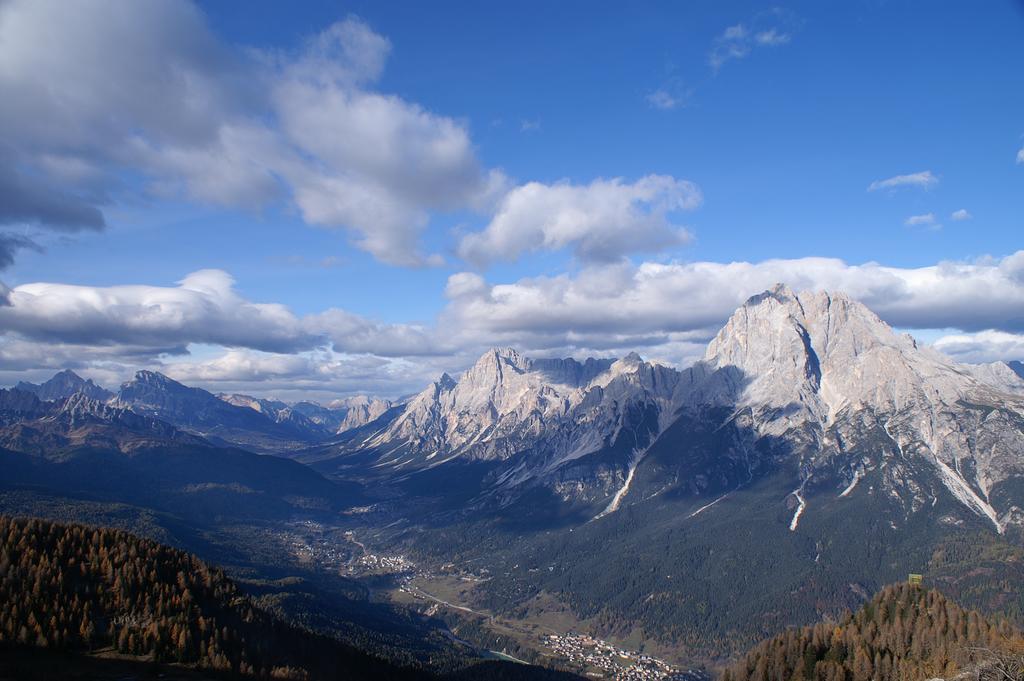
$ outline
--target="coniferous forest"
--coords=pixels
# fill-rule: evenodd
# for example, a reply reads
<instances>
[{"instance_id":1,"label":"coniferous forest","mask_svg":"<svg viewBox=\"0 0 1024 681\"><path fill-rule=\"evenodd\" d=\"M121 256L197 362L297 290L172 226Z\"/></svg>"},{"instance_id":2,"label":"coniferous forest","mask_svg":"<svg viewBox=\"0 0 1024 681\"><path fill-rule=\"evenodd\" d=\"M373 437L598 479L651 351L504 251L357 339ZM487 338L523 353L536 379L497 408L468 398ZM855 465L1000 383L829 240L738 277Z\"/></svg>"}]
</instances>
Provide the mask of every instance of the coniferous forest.
<instances>
[{"instance_id":1,"label":"coniferous forest","mask_svg":"<svg viewBox=\"0 0 1024 681\"><path fill-rule=\"evenodd\" d=\"M3 653L34 648L55 653L98 653L201 669L215 676L298 679L407 679L436 678L428 671L398 667L329 638L289 625L257 607L225 573L190 554L119 530L0 516L0 649ZM534 667L487 663L464 670L459 678L563 678L560 673Z\"/></svg>"},{"instance_id":2,"label":"coniferous forest","mask_svg":"<svg viewBox=\"0 0 1024 681\"><path fill-rule=\"evenodd\" d=\"M0 642L4 647L31 646L47 649L87 652L110 647L124 655L145 656L157 662L178 663L216 671L264 677L288 678L327 677L340 670L373 678L414 678L414 674L397 668L333 641L289 626L254 607L225 574L194 556L118 530L0 517L0 599L6 606L0 618Z\"/></svg>"},{"instance_id":3,"label":"coniferous forest","mask_svg":"<svg viewBox=\"0 0 1024 681\"><path fill-rule=\"evenodd\" d=\"M1012 680L1024 678L1022 641L1019 633L1004 621L990 621L974 611L966 611L937 591L901 583L886 587L858 611L836 622L824 622L808 627L790 629L756 646L741 660L723 673L723 681L805 680L810 681L921 681L936 678L951 678L966 669L972 674L969 678Z\"/></svg>"}]
</instances>

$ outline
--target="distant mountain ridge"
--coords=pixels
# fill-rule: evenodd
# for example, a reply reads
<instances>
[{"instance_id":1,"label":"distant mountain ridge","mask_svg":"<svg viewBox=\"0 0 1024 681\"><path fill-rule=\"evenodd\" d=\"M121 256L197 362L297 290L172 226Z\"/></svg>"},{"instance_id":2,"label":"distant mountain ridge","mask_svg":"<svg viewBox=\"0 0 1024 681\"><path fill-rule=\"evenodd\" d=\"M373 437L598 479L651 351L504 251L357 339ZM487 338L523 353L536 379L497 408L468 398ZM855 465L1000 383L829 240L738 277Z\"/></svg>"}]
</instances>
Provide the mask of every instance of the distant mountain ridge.
<instances>
[{"instance_id":1,"label":"distant mountain ridge","mask_svg":"<svg viewBox=\"0 0 1024 681\"><path fill-rule=\"evenodd\" d=\"M266 415L252 409L231 404L202 389L186 386L158 372L138 371L132 380L122 385L110 404L163 420L215 442L234 444L264 452L279 452L305 446L317 439L315 435L294 424L276 422Z\"/></svg>"},{"instance_id":2,"label":"distant mountain ridge","mask_svg":"<svg viewBox=\"0 0 1024 681\"><path fill-rule=\"evenodd\" d=\"M162 420L109 402L98 402L79 392L61 401L41 402L33 395L17 389L0 390L0 466L4 471L0 489L33 489L122 503L129 503L203 519L207 513L229 517L266 518L287 517L296 512L315 513L345 508L361 498L355 485L327 480L302 464L282 458L260 455L242 449L219 446Z\"/></svg>"},{"instance_id":3,"label":"distant mountain ridge","mask_svg":"<svg viewBox=\"0 0 1024 681\"><path fill-rule=\"evenodd\" d=\"M281 453L308 447L374 420L393 406L389 401L363 396L336 399L327 407L307 401L291 404L276 400L256 398L240 394L213 394L201 389L186 386L158 372L138 371L132 379L113 392L79 376L70 370L62 370L40 385L21 381L13 388L23 395L34 395L40 402L59 401L80 393L92 400L161 420L216 443L240 446L267 453ZM14 395L7 395L6 402L13 404ZM0 403L0 416L6 408Z\"/></svg>"},{"instance_id":4,"label":"distant mountain ridge","mask_svg":"<svg viewBox=\"0 0 1024 681\"><path fill-rule=\"evenodd\" d=\"M91 379L85 380L70 370L63 370L54 375L51 379L39 385L21 381L14 388L36 395L40 400L45 401L57 400L69 397L76 393L82 393L95 400L105 401L113 397L113 393L97 385Z\"/></svg>"},{"instance_id":5,"label":"distant mountain ridge","mask_svg":"<svg viewBox=\"0 0 1024 681\"><path fill-rule=\"evenodd\" d=\"M261 399L242 394L233 394L221 393L217 397L235 406L250 408L267 416L278 423L288 423L312 432L321 432L325 436L339 434L373 421L394 405L391 401L365 396L358 396L334 400L326 407L310 401L302 401L290 404L277 400Z\"/></svg>"}]
</instances>

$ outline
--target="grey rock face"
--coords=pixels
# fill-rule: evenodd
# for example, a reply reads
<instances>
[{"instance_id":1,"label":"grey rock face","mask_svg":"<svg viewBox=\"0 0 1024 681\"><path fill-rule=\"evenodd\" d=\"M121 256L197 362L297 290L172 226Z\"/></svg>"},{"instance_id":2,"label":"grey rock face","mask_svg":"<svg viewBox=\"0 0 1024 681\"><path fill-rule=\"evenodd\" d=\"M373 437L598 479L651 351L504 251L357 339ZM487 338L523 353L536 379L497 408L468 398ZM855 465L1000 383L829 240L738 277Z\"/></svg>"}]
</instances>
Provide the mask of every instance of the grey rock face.
<instances>
[{"instance_id":1,"label":"grey rock face","mask_svg":"<svg viewBox=\"0 0 1024 681\"><path fill-rule=\"evenodd\" d=\"M228 402L202 389L186 386L158 372L137 371L133 380L122 385L120 391L110 402L111 406L132 410L136 413L165 421L179 428L217 442L224 442L263 452L277 453L306 446L317 437L307 429L284 420L278 421L260 409Z\"/></svg>"},{"instance_id":2,"label":"grey rock face","mask_svg":"<svg viewBox=\"0 0 1024 681\"><path fill-rule=\"evenodd\" d=\"M619 360L531 359L510 348L496 348L487 352L456 381L446 374L413 398L389 425L355 446L379 451L379 465L403 473L461 462L489 462L499 467L493 490L500 494L526 484L545 483L566 501L583 498L594 500L613 495L672 414L672 397L680 374L677 370L645 362L635 353Z\"/></svg>"},{"instance_id":3,"label":"grey rock face","mask_svg":"<svg viewBox=\"0 0 1024 681\"><path fill-rule=\"evenodd\" d=\"M704 359L676 397L680 408L694 411L710 404L731 407L735 413L746 412L757 435L790 441L799 460L800 488L794 493L803 505L800 489L832 479L852 486L867 470L886 469L886 489L916 510L931 502L938 493L950 494L975 513L987 518L999 532L1021 519L1020 501L1002 490L1024 475L1024 399L1015 394L1011 372L998 367L965 367L893 330L863 305L842 294L823 292L795 293L782 285L751 299L737 311L709 345ZM926 469L937 484L929 486L909 482L908 469Z\"/></svg>"},{"instance_id":4,"label":"grey rock face","mask_svg":"<svg viewBox=\"0 0 1024 681\"><path fill-rule=\"evenodd\" d=\"M722 418L749 439L742 447L749 475L782 465L798 471L792 501L794 530L803 513L813 513L813 493L850 494L869 472L881 475L881 492L899 500L910 513L948 495L1000 531L1024 520L1023 502L1016 491L1024 477L1024 404L1019 379L1010 365L962 366L910 337L896 333L865 306L841 293L793 291L780 285L745 302L709 344L702 360L684 371L645 362L633 353L619 360L531 359L508 347L488 351L457 380L446 375L411 399L399 416L354 445L375 452L378 467L401 474L460 462L483 461L498 466L497 493L529 483L544 483L566 501L583 499L606 504L603 513L614 512L628 497L633 475L652 443L663 437L687 437L671 424L682 418L691 424Z\"/></svg>"},{"instance_id":5,"label":"grey rock face","mask_svg":"<svg viewBox=\"0 0 1024 681\"><path fill-rule=\"evenodd\" d=\"M20 390L33 393L42 401L62 400L76 393L81 393L93 399L103 401L111 398L113 393L97 385L91 380L83 379L71 370L63 370L42 384L34 384L20 381L15 387Z\"/></svg>"}]
</instances>

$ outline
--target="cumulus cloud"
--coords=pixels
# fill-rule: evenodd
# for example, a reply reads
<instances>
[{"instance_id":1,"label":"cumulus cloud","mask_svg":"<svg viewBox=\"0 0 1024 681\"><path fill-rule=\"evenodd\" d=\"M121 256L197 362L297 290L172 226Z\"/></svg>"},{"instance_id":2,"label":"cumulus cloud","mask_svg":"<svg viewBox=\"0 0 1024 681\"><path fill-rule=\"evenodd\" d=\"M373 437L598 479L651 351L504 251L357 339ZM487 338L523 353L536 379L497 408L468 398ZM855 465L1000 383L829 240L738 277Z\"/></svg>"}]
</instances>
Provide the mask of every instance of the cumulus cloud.
<instances>
[{"instance_id":1,"label":"cumulus cloud","mask_svg":"<svg viewBox=\"0 0 1024 681\"><path fill-rule=\"evenodd\" d=\"M709 64L716 73L727 62L746 58L755 49L765 47L776 47L789 43L802 22L795 14L782 8L776 8L760 13L748 22L743 22L727 27L714 41L708 57Z\"/></svg>"},{"instance_id":2,"label":"cumulus cloud","mask_svg":"<svg viewBox=\"0 0 1024 681\"><path fill-rule=\"evenodd\" d=\"M159 196L174 195L223 206L252 208L276 201L292 201L308 224L350 230L356 245L385 262L403 265L438 264L439 256L421 252L418 238L434 211L473 209L490 204L507 184L502 174L480 167L466 125L374 88L386 65L391 43L354 17L332 25L294 52L261 52L228 46L211 32L202 13L191 3L162 0L65 4L56 0L10 0L0 4L0 152L0 223L34 223L70 229L103 227L103 212L124 173L138 174Z\"/></svg>"},{"instance_id":3,"label":"cumulus cloud","mask_svg":"<svg viewBox=\"0 0 1024 681\"><path fill-rule=\"evenodd\" d=\"M295 355L276 354L242 349L233 349L211 357L159 365L160 369L175 379L190 385L205 387L211 391L236 392L256 391L282 399L317 399L326 402L341 395L364 394L398 397L420 389L438 376L444 369L439 363L361 355L350 355L323 350Z\"/></svg>"},{"instance_id":4,"label":"cumulus cloud","mask_svg":"<svg viewBox=\"0 0 1024 681\"><path fill-rule=\"evenodd\" d=\"M893 268L876 264L850 265L836 258L810 258L727 263L646 263L636 266L626 263L588 267L575 276L533 277L506 284L487 285L469 275L450 283L447 293L450 301L440 323L465 336L550 346L605 347L652 347L664 343L710 337L744 299L781 281L796 289L825 289L846 292L865 303L893 326L922 329L956 328L968 331L999 329L1011 332L1024 331L1024 315L1007 314L1011 310L1024 310L1024 250L1000 261L973 263L946 263L914 269Z\"/></svg>"},{"instance_id":5,"label":"cumulus cloud","mask_svg":"<svg viewBox=\"0 0 1024 681\"><path fill-rule=\"evenodd\" d=\"M461 241L458 251L461 257L478 264L499 260L513 260L527 252L571 248L577 257L586 261L610 261L632 252L653 251L687 242L691 236L685 229L672 223L667 216L670 212L695 209L703 200L699 188L692 183L667 176L649 175L631 183L618 179L596 180L588 185L579 185L563 182L551 185L533 182L514 188L499 203L494 217L482 232L467 234Z\"/></svg>"},{"instance_id":6,"label":"cumulus cloud","mask_svg":"<svg viewBox=\"0 0 1024 681\"><path fill-rule=\"evenodd\" d=\"M991 330L968 334L952 334L944 336L935 341L934 346L939 350L961 362L970 363L982 363L986 362L1024 359L1024 335Z\"/></svg>"},{"instance_id":7,"label":"cumulus cloud","mask_svg":"<svg viewBox=\"0 0 1024 681\"><path fill-rule=\"evenodd\" d=\"M273 350L295 350L315 344L314 338L302 328L300 321L284 305L253 303L243 299L234 291L232 278L223 271L206 270L190 274L173 287L135 285L104 287L80 286L56 283L32 283L15 287L8 294L8 305L0 309L0 326L23 337L46 341L88 345L125 344L150 347L165 352L182 349L189 343L214 343L229 346L242 346Z\"/></svg>"},{"instance_id":8,"label":"cumulus cloud","mask_svg":"<svg viewBox=\"0 0 1024 681\"><path fill-rule=\"evenodd\" d=\"M157 0L135 3L71 3L11 0L0 5L0 95L5 103L0 109L0 221L73 229L103 227L107 193L117 185L116 170L131 164L125 142L131 133L141 133L162 144L206 144L216 135L218 124L243 102L247 85L231 55L213 39L198 11L191 4Z\"/></svg>"},{"instance_id":9,"label":"cumulus cloud","mask_svg":"<svg viewBox=\"0 0 1024 681\"><path fill-rule=\"evenodd\" d=\"M255 382L285 379L306 379L317 372L317 363L314 357L307 354L290 354L270 353L234 348L214 357L198 361L182 361L168 366L168 374L180 381L191 383L221 384Z\"/></svg>"},{"instance_id":10,"label":"cumulus cloud","mask_svg":"<svg viewBox=\"0 0 1024 681\"><path fill-rule=\"evenodd\" d=\"M291 400L316 399L326 402L343 395L364 394L398 397L420 389L444 371L452 369L453 357L414 360L339 353L324 349L294 353L275 353L239 348L201 347L188 356L152 356L147 348L133 348L129 346L90 346L51 344L0 337L0 386L12 385L22 380L37 382L45 381L58 371L68 368L111 389L130 379L139 368L159 371L179 381L215 392L242 392Z\"/></svg>"},{"instance_id":11,"label":"cumulus cloud","mask_svg":"<svg viewBox=\"0 0 1024 681\"><path fill-rule=\"evenodd\" d=\"M873 181L868 187L867 191L892 190L908 187L913 187L925 189L929 189L935 186L940 180L929 170L916 173L894 176L886 179Z\"/></svg>"},{"instance_id":12,"label":"cumulus cloud","mask_svg":"<svg viewBox=\"0 0 1024 681\"><path fill-rule=\"evenodd\" d=\"M284 353L305 351L329 346L339 351L376 354L385 356L437 354L445 351L444 345L435 342L421 326L381 323L335 308L301 318L281 303L256 303L239 296L230 275L217 269L191 273L172 287L136 285L130 286L95 287L50 283L27 283L7 291L7 305L0 308L0 328L21 338L48 343L92 347L132 348L151 357L167 354L184 354L192 343Z\"/></svg>"},{"instance_id":13,"label":"cumulus cloud","mask_svg":"<svg viewBox=\"0 0 1024 681\"><path fill-rule=\"evenodd\" d=\"M391 357L434 356L451 353L453 349L450 343L435 334L433 329L417 324L397 324L376 322L340 309L334 308L303 318L304 328L329 342L335 350L353 353L365 353Z\"/></svg>"},{"instance_id":14,"label":"cumulus cloud","mask_svg":"<svg viewBox=\"0 0 1024 681\"><path fill-rule=\"evenodd\" d=\"M968 210L964 209L958 209L951 214L950 217L953 221L963 221L972 220L973 216Z\"/></svg>"}]
</instances>

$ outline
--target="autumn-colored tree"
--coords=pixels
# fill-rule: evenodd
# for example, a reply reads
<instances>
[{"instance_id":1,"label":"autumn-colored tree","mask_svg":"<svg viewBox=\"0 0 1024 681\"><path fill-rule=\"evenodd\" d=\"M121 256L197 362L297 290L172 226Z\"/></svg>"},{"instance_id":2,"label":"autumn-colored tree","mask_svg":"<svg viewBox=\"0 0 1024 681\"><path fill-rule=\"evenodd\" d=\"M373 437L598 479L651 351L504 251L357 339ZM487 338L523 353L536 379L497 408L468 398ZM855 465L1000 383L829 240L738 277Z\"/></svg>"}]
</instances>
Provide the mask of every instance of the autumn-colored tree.
<instances>
[{"instance_id":1,"label":"autumn-colored tree","mask_svg":"<svg viewBox=\"0 0 1024 681\"><path fill-rule=\"evenodd\" d=\"M759 681L763 679L813 679L817 681L917 681L953 675L964 665L977 665L981 657L978 650L1002 650L1020 638L1005 622L990 622L975 611L966 612L937 591L904 584L887 587L855 614L848 614L839 623L792 629L758 645L722 675L730 681Z\"/></svg>"},{"instance_id":2,"label":"autumn-colored tree","mask_svg":"<svg viewBox=\"0 0 1024 681\"><path fill-rule=\"evenodd\" d=\"M59 524L35 519L16 519L0 516L0 602L6 605L0 616L0 647L23 646L84 652L111 645L126 654L152 657L155 661L179 662L222 672L268 678L273 669L298 670L289 678L419 678L419 674L398 669L339 643L292 627L256 607L223 572L192 555L118 530Z\"/></svg>"}]
</instances>

